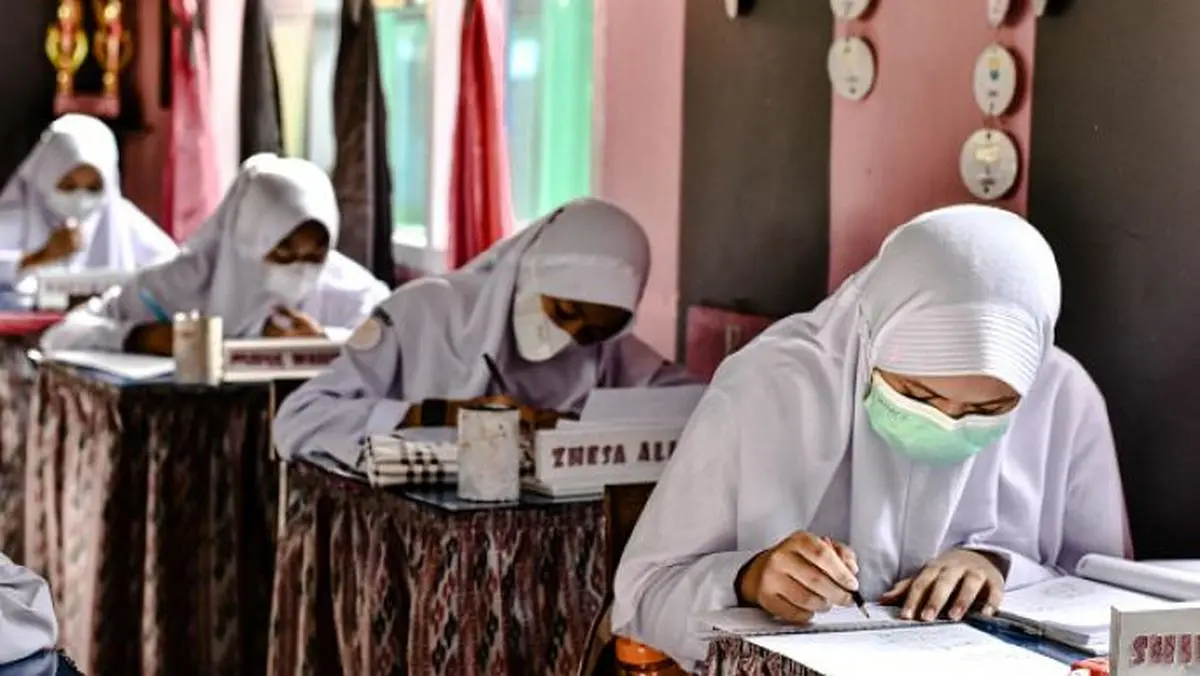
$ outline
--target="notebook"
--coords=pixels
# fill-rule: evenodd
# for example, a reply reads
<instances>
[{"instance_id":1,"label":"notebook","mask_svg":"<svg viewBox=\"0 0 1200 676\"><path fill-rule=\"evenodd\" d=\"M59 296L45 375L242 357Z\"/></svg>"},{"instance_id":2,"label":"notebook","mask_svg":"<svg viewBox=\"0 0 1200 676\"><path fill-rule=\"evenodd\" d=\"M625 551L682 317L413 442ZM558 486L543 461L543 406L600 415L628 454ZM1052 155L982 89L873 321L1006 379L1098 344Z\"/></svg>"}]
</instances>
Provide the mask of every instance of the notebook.
<instances>
[{"instance_id":1,"label":"notebook","mask_svg":"<svg viewBox=\"0 0 1200 676\"><path fill-rule=\"evenodd\" d=\"M1126 608L1145 608L1168 605L1163 599L1079 577L1067 576L1050 579L1021 589L1007 592L997 616L1029 628L1049 639L1096 654L1105 654L1108 648L1111 608L1116 605Z\"/></svg>"},{"instance_id":2,"label":"notebook","mask_svg":"<svg viewBox=\"0 0 1200 676\"><path fill-rule=\"evenodd\" d=\"M817 614L807 625L795 625L775 618L758 608L739 607L708 611L697 616L700 633L707 635L729 633L745 636L759 636L779 634L803 634L890 629L938 624L899 619L899 608L869 603L865 607L869 616L865 618L857 607L836 607L827 612Z\"/></svg>"},{"instance_id":3,"label":"notebook","mask_svg":"<svg viewBox=\"0 0 1200 676\"><path fill-rule=\"evenodd\" d=\"M893 676L1006 676L1066 676L1067 665L1040 654L1006 642L959 622L875 631L854 631L839 633L800 633L752 637L747 640L767 650L784 656L824 676L874 676L878 674Z\"/></svg>"}]
</instances>

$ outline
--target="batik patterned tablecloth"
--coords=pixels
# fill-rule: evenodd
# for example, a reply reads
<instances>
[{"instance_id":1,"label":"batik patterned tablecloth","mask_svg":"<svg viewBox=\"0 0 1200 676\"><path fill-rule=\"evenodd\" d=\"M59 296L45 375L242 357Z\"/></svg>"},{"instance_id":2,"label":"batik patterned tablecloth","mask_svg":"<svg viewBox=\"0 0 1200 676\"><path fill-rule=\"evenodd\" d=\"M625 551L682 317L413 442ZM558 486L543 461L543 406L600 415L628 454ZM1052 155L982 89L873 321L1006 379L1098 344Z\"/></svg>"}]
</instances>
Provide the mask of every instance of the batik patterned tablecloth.
<instances>
[{"instance_id":1,"label":"batik patterned tablecloth","mask_svg":"<svg viewBox=\"0 0 1200 676\"><path fill-rule=\"evenodd\" d=\"M821 674L777 653L768 650L739 637L717 638L710 643L705 672L708 676L738 676L746 674L755 674L761 676L821 676Z\"/></svg>"},{"instance_id":2,"label":"batik patterned tablecloth","mask_svg":"<svg viewBox=\"0 0 1200 676\"><path fill-rule=\"evenodd\" d=\"M488 509L448 509L381 489L298 464L287 468L286 508L277 553L269 672L275 676L389 674L570 674L577 666L591 622L603 601L605 580L603 511L600 501L528 504Z\"/></svg>"},{"instance_id":3,"label":"batik patterned tablecloth","mask_svg":"<svg viewBox=\"0 0 1200 676\"><path fill-rule=\"evenodd\" d=\"M40 365L31 409L25 503L27 564L50 581L60 622L61 644L87 674L260 674L265 671L278 475L268 453L269 385L193 389L166 383L130 385L52 364Z\"/></svg>"}]
</instances>

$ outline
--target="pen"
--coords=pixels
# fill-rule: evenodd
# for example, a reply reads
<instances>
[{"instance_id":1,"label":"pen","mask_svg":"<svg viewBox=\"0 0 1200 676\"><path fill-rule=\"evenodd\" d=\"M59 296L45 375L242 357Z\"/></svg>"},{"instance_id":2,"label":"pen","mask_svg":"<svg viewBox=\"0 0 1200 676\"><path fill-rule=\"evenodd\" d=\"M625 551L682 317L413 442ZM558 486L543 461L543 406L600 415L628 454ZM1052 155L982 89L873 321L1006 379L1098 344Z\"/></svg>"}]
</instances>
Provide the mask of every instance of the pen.
<instances>
[{"instance_id":1,"label":"pen","mask_svg":"<svg viewBox=\"0 0 1200 676\"><path fill-rule=\"evenodd\" d=\"M493 381L500 389L502 395L509 395L510 391L493 358L489 354L484 354L483 357Z\"/></svg>"},{"instance_id":2,"label":"pen","mask_svg":"<svg viewBox=\"0 0 1200 676\"><path fill-rule=\"evenodd\" d=\"M155 317L157 321L164 323L170 323L171 319L165 310L145 288L139 290L139 296L145 305Z\"/></svg>"},{"instance_id":3,"label":"pen","mask_svg":"<svg viewBox=\"0 0 1200 676\"><path fill-rule=\"evenodd\" d=\"M858 608L865 618L870 619L870 615L865 606L865 601L860 591L856 590L846 590L850 595L853 602ZM828 537L823 537L822 540L825 544L834 549L834 547L832 539Z\"/></svg>"}]
</instances>

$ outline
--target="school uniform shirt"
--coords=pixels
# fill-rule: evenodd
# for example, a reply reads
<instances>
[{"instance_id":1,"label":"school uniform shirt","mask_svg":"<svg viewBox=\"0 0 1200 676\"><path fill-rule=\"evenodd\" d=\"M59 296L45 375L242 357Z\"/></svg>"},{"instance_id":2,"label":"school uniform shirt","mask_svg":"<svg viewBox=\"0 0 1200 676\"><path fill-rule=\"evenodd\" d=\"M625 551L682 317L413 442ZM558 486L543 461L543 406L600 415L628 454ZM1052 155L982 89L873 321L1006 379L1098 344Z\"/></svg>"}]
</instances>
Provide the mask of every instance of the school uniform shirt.
<instances>
[{"instance_id":1,"label":"school uniform shirt","mask_svg":"<svg viewBox=\"0 0 1200 676\"><path fill-rule=\"evenodd\" d=\"M988 207L962 206L933 211L894 231L875 260L814 310L779 322L721 366L693 416L635 528L614 578L613 630L663 650L687 667L705 658L706 644L690 621L700 612L736 606L735 576L752 557L801 529L847 543L856 553L862 594L870 601L951 548L972 548L1000 555L1009 588L1026 585L1071 569L1085 552L1122 556L1126 539L1122 489L1104 400L1083 367L1052 343L1060 300L1060 283L1052 252L1039 234L1019 216ZM988 375L1007 383L1022 396L1003 439L962 463L942 464L915 461L889 446L870 426L863 404L874 368L912 376Z\"/></svg>"},{"instance_id":2,"label":"school uniform shirt","mask_svg":"<svg viewBox=\"0 0 1200 676\"><path fill-rule=\"evenodd\" d=\"M541 295L618 307L634 313L641 298L649 271L650 247L641 226L621 209L596 199L575 200L517 235L502 241L458 271L442 276L414 281L395 291L355 333L331 368L290 395L279 410L273 429L277 448L284 459L302 458L328 468L354 473L359 461L360 440L366 435L389 433L402 423L411 405L427 399L465 400L502 393L500 384L493 381L483 355L493 357L511 396L529 406L578 413L591 390L598 387L665 386L696 382L684 369L667 361L630 333L631 326L606 341L584 346L568 341L557 343L552 355L539 361L522 355L515 333L527 336L556 335L538 301ZM539 350L550 345L545 343L526 349Z\"/></svg>"},{"instance_id":3,"label":"school uniform shirt","mask_svg":"<svg viewBox=\"0 0 1200 676\"><path fill-rule=\"evenodd\" d=\"M221 316L225 338L259 337L265 324L281 305L308 314L325 328L354 329L388 293L387 287L361 266L334 250L339 229L339 213L330 180L318 167L304 160L261 154L248 159L220 205L174 260L141 270L133 279L67 314L65 320L44 333L41 344L47 350L84 349L121 351L128 333L137 325L158 321L157 309L172 317L177 312L199 311L203 316ZM330 251L323 266L289 265L283 283L272 283L271 274L282 272L265 263L263 257L300 224L312 220L324 225L330 236Z\"/></svg>"},{"instance_id":4,"label":"school uniform shirt","mask_svg":"<svg viewBox=\"0 0 1200 676\"><path fill-rule=\"evenodd\" d=\"M58 628L49 588L45 581L27 569L17 564L0 553L0 665L18 661L38 652L55 648L58 638Z\"/></svg>"},{"instance_id":5,"label":"school uniform shirt","mask_svg":"<svg viewBox=\"0 0 1200 676\"><path fill-rule=\"evenodd\" d=\"M58 206L57 182L69 171L81 164L93 166L103 178L103 189L97 206L79 223L82 245L78 252L53 267L73 270L93 268L132 271L149 264L169 259L179 252L176 243L121 193L117 143L110 129L97 119L85 115L69 114L58 119L47 128L40 141L0 193L0 285L14 285L19 281L17 269L21 256L42 249L55 230L65 226L66 217Z\"/></svg>"}]
</instances>

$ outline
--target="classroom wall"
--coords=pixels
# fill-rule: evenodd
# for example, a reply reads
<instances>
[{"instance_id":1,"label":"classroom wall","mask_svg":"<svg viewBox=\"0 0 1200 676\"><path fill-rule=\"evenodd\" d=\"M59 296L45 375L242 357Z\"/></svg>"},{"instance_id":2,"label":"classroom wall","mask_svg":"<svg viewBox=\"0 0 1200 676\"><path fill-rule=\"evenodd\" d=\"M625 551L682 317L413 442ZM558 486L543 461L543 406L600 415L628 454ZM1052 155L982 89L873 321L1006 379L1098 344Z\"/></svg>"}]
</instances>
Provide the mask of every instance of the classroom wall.
<instances>
[{"instance_id":1,"label":"classroom wall","mask_svg":"<svg viewBox=\"0 0 1200 676\"><path fill-rule=\"evenodd\" d=\"M687 306L700 303L772 316L808 309L822 298L827 274L829 199L830 95L824 64L833 24L828 3L791 0L758 0L752 13L736 20L727 19L721 2L688 2L684 67L683 157L680 258L680 318Z\"/></svg>"},{"instance_id":2,"label":"classroom wall","mask_svg":"<svg viewBox=\"0 0 1200 676\"><path fill-rule=\"evenodd\" d=\"M985 1L923 0L916 2L881 2L851 31L849 27L838 28L838 35L855 34L868 38L876 51L877 83L867 98L859 103L834 96L831 121L830 180L830 289L834 288L874 256L886 235L896 226L929 209L974 200L960 179L959 158L963 142L986 121L973 96L972 82L976 60L986 46L997 41L1016 53L1027 83L1034 60L1035 16L1021 2L1007 24L997 31L987 21ZM996 125L1008 131L1028 161L1031 104L1025 99ZM1010 196L996 205L1021 213L1026 212L1027 170Z\"/></svg>"},{"instance_id":3,"label":"classroom wall","mask_svg":"<svg viewBox=\"0 0 1200 676\"><path fill-rule=\"evenodd\" d=\"M1085 364L1107 397L1120 458L1138 557L1200 557L1200 495L1194 480L1200 473L1200 417L1195 385L1200 379L1200 224L1200 132L1200 99L1195 84L1200 74L1200 46L1193 33L1200 20L1200 3L1174 0L1089 0L1072 3L1062 16L1042 18L1039 28L1033 156L1029 202L1031 220L1045 233L1056 250L1064 282L1064 310L1058 329L1059 342Z\"/></svg>"},{"instance_id":4,"label":"classroom wall","mask_svg":"<svg viewBox=\"0 0 1200 676\"><path fill-rule=\"evenodd\" d=\"M676 352L676 313L679 296L680 201L685 9L686 0L596 0L595 6L595 110L594 115L595 195L621 205L643 224L651 242L653 254L652 270L639 313L636 334L670 359Z\"/></svg>"}]
</instances>

